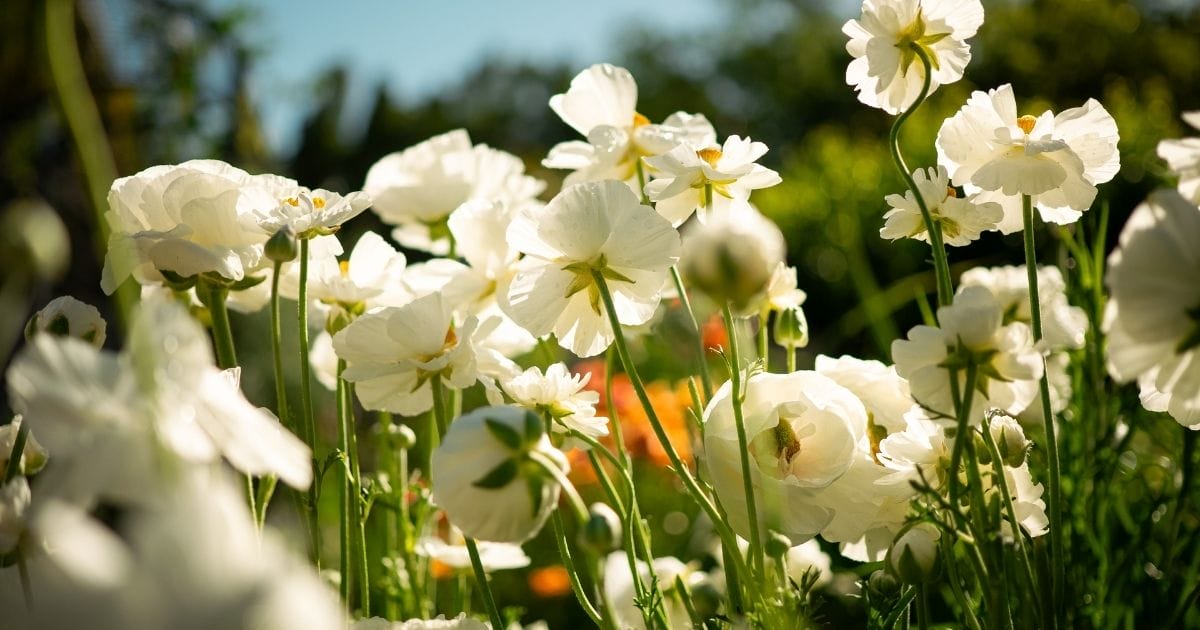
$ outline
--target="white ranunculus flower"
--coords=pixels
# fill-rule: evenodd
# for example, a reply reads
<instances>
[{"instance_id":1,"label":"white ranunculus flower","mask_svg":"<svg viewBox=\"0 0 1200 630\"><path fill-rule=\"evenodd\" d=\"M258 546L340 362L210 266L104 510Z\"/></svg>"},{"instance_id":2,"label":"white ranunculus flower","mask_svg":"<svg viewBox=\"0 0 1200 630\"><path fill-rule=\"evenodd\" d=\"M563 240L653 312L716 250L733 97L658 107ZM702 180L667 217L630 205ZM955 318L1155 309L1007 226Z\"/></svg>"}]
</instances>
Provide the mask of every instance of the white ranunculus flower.
<instances>
[{"instance_id":1,"label":"white ranunculus flower","mask_svg":"<svg viewBox=\"0 0 1200 630\"><path fill-rule=\"evenodd\" d=\"M785 555L785 565L789 578L798 584L806 572L813 571L818 575L814 584L818 588L830 583L833 578L832 561L829 555L822 550L818 541L814 539L790 548Z\"/></svg>"},{"instance_id":2,"label":"white ranunculus flower","mask_svg":"<svg viewBox=\"0 0 1200 630\"><path fill-rule=\"evenodd\" d=\"M391 235L402 245L446 256L450 249L450 236L445 224L448 217L463 204L473 201L501 203L512 208L518 208L533 201L544 188L544 182L524 174L524 163L516 156L482 145L472 145L466 130L459 129L432 138L405 150L384 156L370 168L363 188L373 201L373 209L385 223L398 226Z\"/></svg>"},{"instance_id":3,"label":"white ranunculus flower","mask_svg":"<svg viewBox=\"0 0 1200 630\"><path fill-rule=\"evenodd\" d=\"M1042 266L1037 269L1039 298L1043 331L1042 346L1048 351L1081 348L1084 344L1088 321L1082 309L1073 306L1067 301L1065 281L1060 270L1052 266ZM1000 303L1006 323L1016 321L1031 324L1032 320L1029 297L1027 269L1024 265L986 268L976 267L964 272L960 279L960 292L969 286L981 286L987 288Z\"/></svg>"},{"instance_id":4,"label":"white ranunculus flower","mask_svg":"<svg viewBox=\"0 0 1200 630\"><path fill-rule=\"evenodd\" d=\"M482 407L454 420L432 458L432 490L434 503L446 513L449 520L468 537L495 542L520 543L536 535L557 504L561 486L534 459L565 473L568 468L566 457L551 445L541 419L531 412L515 407Z\"/></svg>"},{"instance_id":5,"label":"white ranunculus flower","mask_svg":"<svg viewBox=\"0 0 1200 630\"><path fill-rule=\"evenodd\" d=\"M645 186L646 195L655 203L655 209L676 226L682 225L697 209L705 208L706 188L711 188L712 209L726 209L731 199L748 199L753 190L774 186L782 181L778 173L756 163L769 150L765 144L734 135L729 137L721 148L711 147L696 148L682 144L662 155L646 158L645 163L655 171L656 179ZM707 220L707 213L702 213L699 218Z\"/></svg>"},{"instance_id":6,"label":"white ranunculus flower","mask_svg":"<svg viewBox=\"0 0 1200 630\"><path fill-rule=\"evenodd\" d=\"M930 93L939 86L959 81L971 56L966 39L973 37L983 21L984 13L980 0L864 0L861 18L846 22L842 30L850 39L845 48L854 58L846 70L846 84L855 85L860 102L895 115L905 110L916 100L925 78L923 66L912 47L919 47L931 61Z\"/></svg>"},{"instance_id":7,"label":"white ranunculus flower","mask_svg":"<svg viewBox=\"0 0 1200 630\"><path fill-rule=\"evenodd\" d=\"M106 339L106 322L95 307L69 296L60 296L50 301L31 318L26 328L26 336L29 337L38 332L43 332L74 337L93 344L97 347L102 347Z\"/></svg>"},{"instance_id":8,"label":"white ranunculus flower","mask_svg":"<svg viewBox=\"0 0 1200 630\"><path fill-rule=\"evenodd\" d=\"M502 383L503 388L516 404L534 411L548 414L555 420L551 429L556 432L577 431L594 439L608 435L608 418L595 416L595 407L599 400L599 393L585 388L592 374L573 375L564 363L556 363L547 367L544 372L536 367L532 367Z\"/></svg>"},{"instance_id":9,"label":"white ranunculus flower","mask_svg":"<svg viewBox=\"0 0 1200 630\"><path fill-rule=\"evenodd\" d=\"M1175 140L1164 140L1159 143L1157 151L1159 156L1167 162L1169 168L1179 176L1178 188L1182 195L1189 199L1193 203L1200 204L1200 138L1193 137ZM1193 111L1182 114L1182 119L1195 129L1200 129L1200 111Z\"/></svg>"},{"instance_id":10,"label":"white ranunculus flower","mask_svg":"<svg viewBox=\"0 0 1200 630\"><path fill-rule=\"evenodd\" d=\"M1123 228L1117 249L1109 256L1106 281L1111 293L1102 325L1108 337L1108 371L1118 383L1139 379L1147 408L1166 411L1181 424L1192 429L1200 429L1200 282L1200 256L1195 245L1200 235L1200 210L1174 190L1159 190L1136 208Z\"/></svg>"},{"instance_id":11,"label":"white ranunculus flower","mask_svg":"<svg viewBox=\"0 0 1200 630\"><path fill-rule=\"evenodd\" d=\"M101 286L109 295L131 274L142 284L156 284L163 281L162 271L188 277L204 273L216 274L230 281L239 281L263 264L263 247L268 237L256 224L256 213L273 209L281 200L299 193L302 189L295 181L272 175L251 175L242 170L216 160L195 160L176 165L155 166L114 182L108 196L110 208L105 216L111 230Z\"/></svg>"},{"instance_id":12,"label":"white ranunculus flower","mask_svg":"<svg viewBox=\"0 0 1200 630\"><path fill-rule=\"evenodd\" d=\"M1012 499L1016 520L1029 536L1036 538L1049 532L1049 521L1045 511L1047 506L1042 498L1044 491L1043 485L1034 481L1028 468L1028 463L1024 463L1017 467L1003 466L1006 484ZM1001 535L1007 541L1012 542L1012 530L1006 518L1001 525ZM999 491L997 486L993 491Z\"/></svg>"},{"instance_id":13,"label":"white ranunculus flower","mask_svg":"<svg viewBox=\"0 0 1200 630\"><path fill-rule=\"evenodd\" d=\"M257 212L257 223L266 234L272 235L286 227L298 238L309 238L313 236L331 234L341 227L344 223L360 214L371 205L371 197L361 192L354 192L345 196L322 189L315 190L301 190L296 195L284 198L274 207Z\"/></svg>"},{"instance_id":14,"label":"white ranunculus flower","mask_svg":"<svg viewBox=\"0 0 1200 630\"><path fill-rule=\"evenodd\" d=\"M71 338L37 336L13 363L8 372L10 399L61 465L45 472L74 497L106 492L137 501L143 485L154 482L155 470L132 471L139 465L154 467L158 452L148 448L155 445L184 460L206 463L224 457L235 468L249 475L274 474L293 487L304 489L311 481L310 450L266 411L250 404L239 391L236 370L222 371L214 366L210 339L178 303L153 300L143 302L135 319L127 348L118 355Z\"/></svg>"},{"instance_id":15,"label":"white ranunculus flower","mask_svg":"<svg viewBox=\"0 0 1200 630\"><path fill-rule=\"evenodd\" d=\"M782 233L774 223L743 200L734 200L727 211L703 223L692 223L684 232L680 271L688 286L704 293L720 304L729 302L738 314L755 314L759 312L778 267L786 257L786 243Z\"/></svg>"},{"instance_id":16,"label":"white ranunculus flower","mask_svg":"<svg viewBox=\"0 0 1200 630\"><path fill-rule=\"evenodd\" d=\"M757 373L747 381L743 409L745 430L750 450L751 476L762 534L775 530L799 545L822 531L834 517L841 498L829 490L854 464L867 423L867 413L861 401L852 393L824 375L803 371L784 375ZM714 395L704 412L705 464L714 489L728 513L734 531L748 539L751 530L744 491L741 456L732 404L731 382L726 382Z\"/></svg>"},{"instance_id":17,"label":"white ranunculus flower","mask_svg":"<svg viewBox=\"0 0 1200 630\"><path fill-rule=\"evenodd\" d=\"M937 309L940 328L921 325L910 329L907 339L893 341L892 352L897 372L908 380L913 398L933 414L947 418L955 418L948 361L961 363L969 358L977 363L977 382L969 414L971 423L979 423L986 408L997 407L1011 414L1020 413L1036 397L1043 368L1042 356L1035 351L1029 326L1019 322L1005 324L1003 306L987 288L972 285L960 291L953 304ZM966 370L962 366L957 370L960 392L965 386Z\"/></svg>"},{"instance_id":18,"label":"white ranunculus flower","mask_svg":"<svg viewBox=\"0 0 1200 630\"><path fill-rule=\"evenodd\" d=\"M25 528L25 519L32 497L26 477L18 475L6 484L0 485L0 554L6 554L15 548Z\"/></svg>"},{"instance_id":19,"label":"white ranunculus flower","mask_svg":"<svg viewBox=\"0 0 1200 630\"><path fill-rule=\"evenodd\" d=\"M636 604L636 587L626 554L622 551L614 551L605 557L603 583L606 597L613 605L618 627L637 630L645 629L641 610ZM691 571L687 565L673 557L654 558L651 566L639 559L635 565L643 583L650 583L652 567L660 589L667 591L672 590L676 576L683 577L685 584L694 583L694 579L703 579L703 574ZM676 596L664 595L664 608L671 628L685 628L691 625L689 614Z\"/></svg>"},{"instance_id":20,"label":"white ranunculus flower","mask_svg":"<svg viewBox=\"0 0 1200 630\"><path fill-rule=\"evenodd\" d=\"M788 267L784 261L778 261L775 266L768 282L766 300L768 308L775 311L782 311L797 308L803 305L807 298L807 293L798 288L797 271L796 267Z\"/></svg>"},{"instance_id":21,"label":"white ranunculus flower","mask_svg":"<svg viewBox=\"0 0 1200 630\"><path fill-rule=\"evenodd\" d=\"M678 260L679 236L667 220L640 203L632 191L619 182L607 181L569 186L542 209L524 209L513 219L506 234L511 247L525 254L500 307L518 324L538 338L553 332L561 345L582 358L600 353L612 342L614 335L592 272L601 273L612 295L618 321L624 325L640 325L650 320L656 311L668 268Z\"/></svg>"},{"instance_id":22,"label":"white ranunculus flower","mask_svg":"<svg viewBox=\"0 0 1200 630\"><path fill-rule=\"evenodd\" d=\"M935 169L919 169L913 172L914 181L934 222L938 224L945 244L952 246L965 246L978 239L983 231L995 230L1003 215L1003 210L998 203L978 203L972 198L959 198L953 188L949 187L949 177L944 168L939 166ZM880 237L887 239L911 238L929 243L929 235L915 196L911 190L902 195L896 194L887 196L885 200L893 208L884 215L885 224L880 230Z\"/></svg>"},{"instance_id":23,"label":"white ranunculus flower","mask_svg":"<svg viewBox=\"0 0 1200 630\"><path fill-rule=\"evenodd\" d=\"M44 447L38 442L32 431L28 431L21 456L22 460L18 467L18 472L26 476L35 474L41 470L47 461L48 453ZM6 470L14 448L18 433L23 422L23 417L18 414L13 417L11 422L0 427L0 471Z\"/></svg>"},{"instance_id":24,"label":"white ranunculus flower","mask_svg":"<svg viewBox=\"0 0 1200 630\"><path fill-rule=\"evenodd\" d=\"M463 535L457 528L451 527L451 543L435 536L426 536L419 539L414 546L417 554L437 561L456 570L470 570L472 566ZM485 572L522 568L527 566L532 562L519 545L498 542L480 541L477 544L481 563Z\"/></svg>"},{"instance_id":25,"label":"white ranunculus flower","mask_svg":"<svg viewBox=\"0 0 1200 630\"><path fill-rule=\"evenodd\" d=\"M888 570L906 583L917 584L931 581L936 573L939 557L938 542L940 538L940 532L932 523L922 522L909 529L896 539L887 555L886 562Z\"/></svg>"},{"instance_id":26,"label":"white ranunculus flower","mask_svg":"<svg viewBox=\"0 0 1200 630\"><path fill-rule=\"evenodd\" d=\"M628 70L608 64L595 64L574 77L567 92L550 97L550 107L563 120L588 140L563 142L552 148L542 164L548 168L573 170L566 178L565 185L611 179L625 182L636 188L636 167L642 157L663 154L681 144L699 149L716 143L716 134L705 116L677 112L660 124L654 124L636 111L637 85Z\"/></svg>"},{"instance_id":27,"label":"white ranunculus flower","mask_svg":"<svg viewBox=\"0 0 1200 630\"><path fill-rule=\"evenodd\" d=\"M356 620L350 624L350 630L489 630L491 625L467 616L466 613L461 613L456 617L448 620L443 616L428 620L422 619L412 619L404 621L391 621L377 617Z\"/></svg>"},{"instance_id":28,"label":"white ranunculus flower","mask_svg":"<svg viewBox=\"0 0 1200 630\"><path fill-rule=\"evenodd\" d=\"M346 260L339 261L332 252L312 257L310 261L307 298L330 304L337 304L348 308L358 304L363 310L381 306L400 306L411 300L411 296L401 286L401 276L406 267L406 257L374 232L368 231L361 236Z\"/></svg>"},{"instance_id":29,"label":"white ranunculus flower","mask_svg":"<svg viewBox=\"0 0 1200 630\"><path fill-rule=\"evenodd\" d=\"M335 335L333 341L335 352L347 365L342 377L356 384L355 392L365 408L410 416L429 411L433 405L431 375L440 374L446 387L461 389L469 386L477 380L476 355L470 344L477 322L473 317L460 326L455 326L452 312L439 293L432 293L400 307L386 307L361 316Z\"/></svg>"},{"instance_id":30,"label":"white ranunculus flower","mask_svg":"<svg viewBox=\"0 0 1200 630\"><path fill-rule=\"evenodd\" d=\"M959 112L943 123L937 138L938 161L950 174L954 184L962 186L980 202L998 202L1005 212L998 229L1007 235L1023 228L1021 195L1029 195L1045 221L1058 224L1072 224L1090 207L1097 193L1096 185L1110 181L1119 169L1118 130L1112 117L1099 102L1091 98L1082 106L1054 114L1048 110L1039 116L1019 115L1011 86L1007 84L986 93L976 90Z\"/></svg>"}]
</instances>

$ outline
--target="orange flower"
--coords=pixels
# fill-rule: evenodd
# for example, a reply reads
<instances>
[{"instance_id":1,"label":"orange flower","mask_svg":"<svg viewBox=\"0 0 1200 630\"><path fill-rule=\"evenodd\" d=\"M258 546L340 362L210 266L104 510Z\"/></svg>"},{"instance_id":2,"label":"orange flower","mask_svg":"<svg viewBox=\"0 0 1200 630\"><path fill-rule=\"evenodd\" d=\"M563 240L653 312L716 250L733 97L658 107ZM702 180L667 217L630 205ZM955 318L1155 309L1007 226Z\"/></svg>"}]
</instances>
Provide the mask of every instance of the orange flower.
<instances>
[{"instance_id":1,"label":"orange flower","mask_svg":"<svg viewBox=\"0 0 1200 630\"><path fill-rule=\"evenodd\" d=\"M571 592L570 578L565 568L561 564L533 569L527 577L529 588L538 598L545 599L557 598L565 596Z\"/></svg>"},{"instance_id":2,"label":"orange flower","mask_svg":"<svg viewBox=\"0 0 1200 630\"><path fill-rule=\"evenodd\" d=\"M717 313L709 317L701 326L701 334L703 346L708 353L712 353L712 348L726 349L728 345L728 336L721 314Z\"/></svg>"}]
</instances>

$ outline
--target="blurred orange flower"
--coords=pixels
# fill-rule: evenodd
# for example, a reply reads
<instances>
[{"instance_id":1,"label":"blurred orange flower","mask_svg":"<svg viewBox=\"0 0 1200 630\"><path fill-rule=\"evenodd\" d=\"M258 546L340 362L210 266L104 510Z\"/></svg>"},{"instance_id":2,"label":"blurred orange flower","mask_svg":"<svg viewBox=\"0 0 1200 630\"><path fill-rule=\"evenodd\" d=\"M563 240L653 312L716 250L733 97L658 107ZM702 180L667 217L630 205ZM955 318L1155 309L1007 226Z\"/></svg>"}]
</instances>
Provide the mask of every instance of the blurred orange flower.
<instances>
[{"instance_id":1,"label":"blurred orange flower","mask_svg":"<svg viewBox=\"0 0 1200 630\"><path fill-rule=\"evenodd\" d=\"M529 588L538 598L547 599L563 597L571 592L570 578L565 568L561 564L533 569L527 577Z\"/></svg>"}]
</instances>

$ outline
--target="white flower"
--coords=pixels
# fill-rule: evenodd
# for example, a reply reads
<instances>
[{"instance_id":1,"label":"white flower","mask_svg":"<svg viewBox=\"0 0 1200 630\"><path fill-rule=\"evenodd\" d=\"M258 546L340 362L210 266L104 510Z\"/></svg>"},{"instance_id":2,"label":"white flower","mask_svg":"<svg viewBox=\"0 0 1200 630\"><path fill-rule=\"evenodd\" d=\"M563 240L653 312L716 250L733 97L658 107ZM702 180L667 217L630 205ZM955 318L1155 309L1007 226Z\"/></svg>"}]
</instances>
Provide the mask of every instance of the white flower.
<instances>
[{"instance_id":1,"label":"white flower","mask_svg":"<svg viewBox=\"0 0 1200 630\"><path fill-rule=\"evenodd\" d=\"M796 268L787 266L785 262L779 260L772 271L771 277L768 283L766 299L767 306L772 310L781 311L800 307L807 300L807 295L803 290L798 289L797 272Z\"/></svg>"},{"instance_id":2,"label":"white flower","mask_svg":"<svg viewBox=\"0 0 1200 630\"><path fill-rule=\"evenodd\" d=\"M6 484L0 486L0 554L6 554L16 546L25 528L25 517L31 501L31 494L27 479L23 476L16 476Z\"/></svg>"},{"instance_id":3,"label":"white flower","mask_svg":"<svg viewBox=\"0 0 1200 630\"><path fill-rule=\"evenodd\" d=\"M1157 151L1159 156L1167 162L1169 168L1179 176L1180 180L1178 186L1180 193L1194 203L1200 204L1200 138L1195 137L1176 140L1164 140L1159 143ZM1196 129L1200 129L1200 111L1183 113L1183 120Z\"/></svg>"},{"instance_id":4,"label":"white flower","mask_svg":"<svg viewBox=\"0 0 1200 630\"><path fill-rule=\"evenodd\" d=\"M719 303L729 302L740 315L745 312L758 313L779 265L783 262L786 254L786 243L782 233L776 225L743 200L736 200L727 211L703 223L695 223L685 230L680 268L682 275L689 286L706 294Z\"/></svg>"},{"instance_id":5,"label":"white flower","mask_svg":"<svg viewBox=\"0 0 1200 630\"><path fill-rule=\"evenodd\" d=\"M614 551L605 558L603 584L606 599L612 603L618 627L628 629L641 630L645 628L641 610L636 603L636 588L626 553L622 551ZM652 565L647 565L643 560L637 560L635 564L638 575L644 584L651 580L651 567L661 589L669 592L664 597L664 608L671 628L684 628L692 626L687 611L678 598L670 595L677 576L683 578L686 585L705 579L702 573L690 571L687 565L673 557L653 558Z\"/></svg>"},{"instance_id":6,"label":"white flower","mask_svg":"<svg viewBox=\"0 0 1200 630\"><path fill-rule=\"evenodd\" d=\"M26 434L26 440L21 455L22 460L18 468L19 473L27 476L35 474L42 469L48 457L48 452L37 440L31 430ZM8 463L11 458L15 443L24 418L20 415L16 415L9 424L0 426L0 471L7 470Z\"/></svg>"},{"instance_id":7,"label":"white flower","mask_svg":"<svg viewBox=\"0 0 1200 630\"><path fill-rule=\"evenodd\" d=\"M832 563L830 556L821 549L819 542L814 539L788 549L784 559L786 570L791 580L799 584L806 572L813 571L817 576L814 586L820 587L830 583L833 578Z\"/></svg>"},{"instance_id":8,"label":"white flower","mask_svg":"<svg viewBox=\"0 0 1200 630\"><path fill-rule=\"evenodd\" d=\"M544 182L525 175L523 162L515 156L483 145L473 146L466 131L459 129L430 139L403 151L387 155L374 164L367 173L364 191L373 199L373 208L384 222L398 226L391 236L402 245L444 256L451 249L445 223L450 214L468 201L499 202L516 209L530 202L544 189Z\"/></svg>"},{"instance_id":9,"label":"white flower","mask_svg":"<svg viewBox=\"0 0 1200 630\"><path fill-rule=\"evenodd\" d=\"M710 188L714 208L726 208L730 199L747 199L753 190L774 186L781 182L779 174L756 163L768 150L766 144L734 135L729 137L721 148L707 147L696 149L687 145L680 145L660 156L646 158L645 163L655 170L656 179L645 186L646 195L656 203L655 209L677 226L685 222L696 209L704 207L706 188ZM706 212L701 218L708 219Z\"/></svg>"},{"instance_id":10,"label":"white flower","mask_svg":"<svg viewBox=\"0 0 1200 630\"><path fill-rule=\"evenodd\" d=\"M298 238L308 238L321 234L329 234L337 230L342 225L365 210L371 205L371 197L361 192L354 192L345 196L322 189L315 190L301 190L294 196L284 198L274 207L262 212L257 213L259 227L270 236L286 227Z\"/></svg>"},{"instance_id":11,"label":"white flower","mask_svg":"<svg viewBox=\"0 0 1200 630\"><path fill-rule=\"evenodd\" d=\"M433 405L431 377L438 373L447 387L462 389L476 381L475 355L469 341L477 323L472 317L459 327L454 326L452 313L440 295L435 293L417 299L401 307L387 307L361 316L335 335L332 341L337 355L348 363L342 377L356 384L355 390L360 401L367 409L381 410L411 416L430 410Z\"/></svg>"},{"instance_id":12,"label":"white flower","mask_svg":"<svg viewBox=\"0 0 1200 630\"><path fill-rule=\"evenodd\" d=\"M412 298L401 286L401 276L406 267L406 257L374 232L368 231L361 236L346 260L338 261L333 252L311 257L308 284L308 298L331 304L368 309L379 306L401 306ZM295 280L298 286L298 276Z\"/></svg>"},{"instance_id":13,"label":"white flower","mask_svg":"<svg viewBox=\"0 0 1200 630\"><path fill-rule=\"evenodd\" d=\"M657 126L636 111L637 86L632 76L626 69L607 64L595 64L572 79L568 92L550 97L550 107L565 122L588 139L561 143L552 148L542 165L549 168L574 170L565 180L567 186L582 182L612 179L633 184L639 158L664 153L681 144L698 149L715 143L716 137L711 125L704 116L677 112Z\"/></svg>"},{"instance_id":14,"label":"white flower","mask_svg":"<svg viewBox=\"0 0 1200 630\"><path fill-rule=\"evenodd\" d=\"M551 428L556 432L577 431L595 439L609 434L608 418L595 416L595 407L599 400L599 393L585 388L592 374L572 375L564 363L556 363L547 367L544 373L538 367L531 367L501 385L517 405L539 412L548 413L555 421Z\"/></svg>"},{"instance_id":15,"label":"white flower","mask_svg":"<svg viewBox=\"0 0 1200 630\"><path fill-rule=\"evenodd\" d=\"M69 296L61 296L52 300L31 318L26 329L27 338L36 332L46 332L74 337L88 342L98 347L102 347L106 338L106 322L95 307Z\"/></svg>"},{"instance_id":16,"label":"white flower","mask_svg":"<svg viewBox=\"0 0 1200 630\"><path fill-rule=\"evenodd\" d=\"M640 203L632 191L617 181L580 184L566 188L541 210L526 209L517 214L506 233L511 247L525 254L501 307L513 320L538 338L553 332L561 345L581 357L592 356L607 348L614 336L592 273L602 274L612 295L618 321L624 325L639 325L651 319L658 305L667 269L678 260L679 236L667 220Z\"/></svg>"},{"instance_id":17,"label":"white flower","mask_svg":"<svg viewBox=\"0 0 1200 630\"><path fill-rule=\"evenodd\" d=\"M119 356L71 338L37 336L14 362L7 373L12 401L62 465L47 471L64 486L83 488L79 492L132 492L136 501L139 485L152 482L147 471L126 474L120 471L154 463L157 452L146 448L157 443L172 455L194 462L211 462L223 456L237 469L249 475L275 474L294 488L305 488L311 481L310 449L285 430L269 412L252 406L239 392L237 370L223 371L214 367L210 339L180 305L173 302L144 301L133 323L128 346ZM95 469L105 466L116 477L107 479Z\"/></svg>"},{"instance_id":18,"label":"white flower","mask_svg":"<svg viewBox=\"0 0 1200 630\"><path fill-rule=\"evenodd\" d=\"M564 473L569 469L565 456L551 445L544 431L542 421L533 413L514 407L481 407L454 420L432 458L432 487L434 503L446 512L448 519L467 536L493 542L520 543L536 535L557 505L561 485L535 464L535 459Z\"/></svg>"},{"instance_id":19,"label":"white flower","mask_svg":"<svg viewBox=\"0 0 1200 630\"><path fill-rule=\"evenodd\" d=\"M1048 350L1077 349L1083 347L1088 321L1082 309L1069 305L1066 294L1066 285L1060 270L1052 266L1039 266L1037 272L1037 277L1043 334L1041 346ZM987 288L1000 303L1006 322L1016 321L1031 324L1032 318L1029 299L1027 268L1022 265L987 268L976 267L964 272L960 279L960 292L967 286L979 286Z\"/></svg>"},{"instance_id":20,"label":"white flower","mask_svg":"<svg viewBox=\"0 0 1200 630\"><path fill-rule=\"evenodd\" d=\"M886 561L888 570L906 583L913 584L928 582L934 577L938 563L940 531L930 523L921 523L911 528L897 539L888 553Z\"/></svg>"},{"instance_id":21,"label":"white flower","mask_svg":"<svg viewBox=\"0 0 1200 630\"><path fill-rule=\"evenodd\" d=\"M1011 86L1007 84L986 93L976 90L959 112L943 123L937 138L938 162L948 170L955 185L963 186L969 194L981 191L976 201L998 201L1005 211L998 229L1007 235L1023 228L1021 195L1030 195L1044 221L1060 224L1074 223L1091 205L1097 192L1096 185L1111 180L1119 170L1118 131L1114 120L1099 102L1091 98L1082 106L1064 111L1056 116L1049 110L1036 117L1029 115L1019 116Z\"/></svg>"},{"instance_id":22,"label":"white flower","mask_svg":"<svg viewBox=\"0 0 1200 630\"><path fill-rule=\"evenodd\" d=\"M1036 538L1049 532L1049 521L1045 511L1046 505L1042 497L1044 490L1042 484L1034 482L1028 468L1028 463L1024 463L1018 467L1003 466L1006 482L1013 504L1016 520L1029 536ZM1001 535L1008 543L1013 540L1011 527L1006 517L1001 526ZM992 489L998 491L998 486Z\"/></svg>"},{"instance_id":23,"label":"white flower","mask_svg":"<svg viewBox=\"0 0 1200 630\"><path fill-rule=\"evenodd\" d=\"M940 166L935 169L919 169L913 172L914 181L934 222L939 224L944 243L951 246L965 246L978 239L983 231L995 230L1003 215L1002 207L996 203L976 203L973 198L959 198L953 188L949 187L949 178L945 168ZM910 238L929 243L929 235L914 193L910 190L903 195L889 195L885 199L892 209L884 215L885 224L880 230L880 237L888 239Z\"/></svg>"},{"instance_id":24,"label":"white flower","mask_svg":"<svg viewBox=\"0 0 1200 630\"><path fill-rule=\"evenodd\" d=\"M745 432L749 445L752 483L761 529L782 533L796 545L813 537L830 523L839 505L835 493L826 491L852 467L867 424L866 410L858 398L829 378L813 372L800 371L785 375L757 373L747 381L743 408ZM714 395L704 412L705 463L714 489L728 513L733 530L747 539L750 533L739 446L731 398L731 382L726 382Z\"/></svg>"},{"instance_id":25,"label":"white flower","mask_svg":"<svg viewBox=\"0 0 1200 630\"><path fill-rule=\"evenodd\" d=\"M1021 322L1004 324L1002 305L985 287L971 286L960 291L952 305L938 308L939 328L921 325L910 329L907 338L894 341L891 349L897 372L908 380L914 399L932 413L948 418L955 418L950 379L949 363L956 363L960 390L965 386L967 360L977 364L977 381L969 416L972 422L979 422L986 407L997 407L1011 414L1020 413L1036 397L1043 366L1042 356L1034 350L1030 328Z\"/></svg>"},{"instance_id":26,"label":"white flower","mask_svg":"<svg viewBox=\"0 0 1200 630\"><path fill-rule=\"evenodd\" d=\"M1200 259L1195 244L1200 236L1200 210L1173 190L1159 190L1135 209L1122 231L1118 247L1108 258L1109 271L1105 278L1111 294L1104 317L1103 327L1108 336L1108 371L1118 383L1140 379L1143 400L1150 402L1148 409L1168 411L1181 425L1200 430L1200 282Z\"/></svg>"},{"instance_id":27,"label":"white flower","mask_svg":"<svg viewBox=\"0 0 1200 630\"><path fill-rule=\"evenodd\" d=\"M108 198L110 208L105 216L111 230L101 286L110 295L131 273L140 284L162 283L164 270L184 278L210 272L231 281L239 281L262 264L264 244L268 236L257 225L254 214L276 207L280 200L297 194L301 189L295 181L272 175L251 175L223 162L212 160L194 160L175 166L156 166L113 182Z\"/></svg>"},{"instance_id":28,"label":"white flower","mask_svg":"<svg viewBox=\"0 0 1200 630\"><path fill-rule=\"evenodd\" d=\"M447 542L435 536L422 537L416 543L415 548L416 554L436 560L449 567L460 570L470 570L472 565L462 532L452 527L450 537L453 542ZM527 566L532 562L519 545L498 542L478 541L477 546L482 566L485 572L522 568Z\"/></svg>"},{"instance_id":29,"label":"white flower","mask_svg":"<svg viewBox=\"0 0 1200 630\"><path fill-rule=\"evenodd\" d=\"M469 617L465 613L461 613L456 617L448 620L443 615L431 620L412 619L401 622L395 622L376 617L355 620L350 626L351 630L488 630L491 625Z\"/></svg>"},{"instance_id":30,"label":"white flower","mask_svg":"<svg viewBox=\"0 0 1200 630\"><path fill-rule=\"evenodd\" d=\"M912 47L918 47L928 56L931 64L930 93L940 85L959 81L970 58L970 50L966 40L974 36L983 21L984 13L980 0L864 0L860 19L847 21L842 30L850 39L845 48L854 58L845 72L847 84L854 85L861 102L893 114L908 109L920 92L925 76L922 63Z\"/></svg>"}]
</instances>

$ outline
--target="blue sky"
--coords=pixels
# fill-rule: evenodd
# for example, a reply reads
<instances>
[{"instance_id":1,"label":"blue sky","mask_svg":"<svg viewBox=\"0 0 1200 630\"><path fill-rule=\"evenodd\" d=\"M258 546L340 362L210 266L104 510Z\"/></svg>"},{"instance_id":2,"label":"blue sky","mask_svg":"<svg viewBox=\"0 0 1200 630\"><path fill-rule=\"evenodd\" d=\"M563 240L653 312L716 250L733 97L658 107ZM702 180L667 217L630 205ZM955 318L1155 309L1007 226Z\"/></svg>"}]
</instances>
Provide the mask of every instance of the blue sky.
<instances>
[{"instance_id":1,"label":"blue sky","mask_svg":"<svg viewBox=\"0 0 1200 630\"><path fill-rule=\"evenodd\" d=\"M252 42L264 51L253 79L256 100L265 118L269 142L277 149L289 150L299 122L308 110L312 82L325 69L342 62L351 67L351 92L363 100L350 103L351 112L366 107L373 86L384 80L396 97L410 101L435 93L439 88L459 81L483 59L495 57L527 61L565 61L579 67L614 58L623 32L635 24L652 24L668 32L701 31L715 27L728 5L718 0L424 0L215 0L215 6L249 5L259 12L249 32Z\"/></svg>"}]
</instances>

